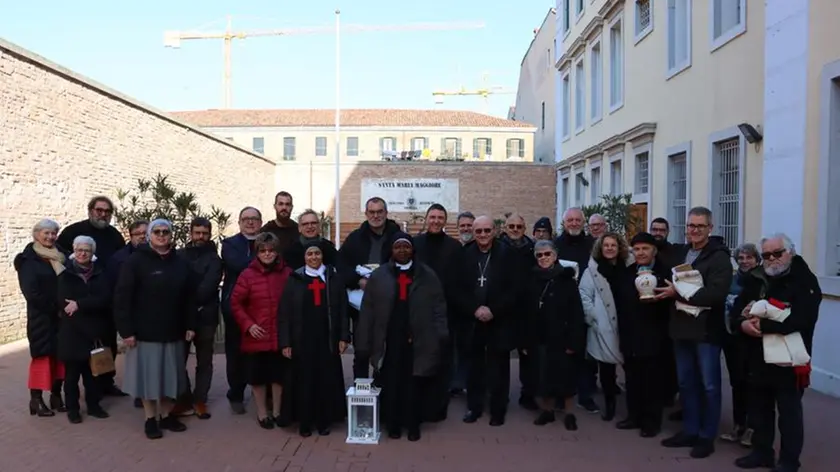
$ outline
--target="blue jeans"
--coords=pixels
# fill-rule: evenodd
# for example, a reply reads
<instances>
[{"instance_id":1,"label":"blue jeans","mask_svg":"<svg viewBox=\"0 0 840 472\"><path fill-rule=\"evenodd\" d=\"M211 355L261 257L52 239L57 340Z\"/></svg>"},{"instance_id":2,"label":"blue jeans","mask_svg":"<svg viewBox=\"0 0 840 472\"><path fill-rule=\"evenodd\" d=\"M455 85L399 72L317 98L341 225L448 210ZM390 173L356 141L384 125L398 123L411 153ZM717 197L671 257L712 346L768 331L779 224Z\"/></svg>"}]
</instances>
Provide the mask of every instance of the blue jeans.
<instances>
[{"instance_id":1,"label":"blue jeans","mask_svg":"<svg viewBox=\"0 0 840 472\"><path fill-rule=\"evenodd\" d=\"M721 383L721 346L693 341L677 340L675 344L675 353L679 383L680 399L683 407L684 433L706 439L713 440L717 437L721 413L722 394Z\"/></svg>"}]
</instances>

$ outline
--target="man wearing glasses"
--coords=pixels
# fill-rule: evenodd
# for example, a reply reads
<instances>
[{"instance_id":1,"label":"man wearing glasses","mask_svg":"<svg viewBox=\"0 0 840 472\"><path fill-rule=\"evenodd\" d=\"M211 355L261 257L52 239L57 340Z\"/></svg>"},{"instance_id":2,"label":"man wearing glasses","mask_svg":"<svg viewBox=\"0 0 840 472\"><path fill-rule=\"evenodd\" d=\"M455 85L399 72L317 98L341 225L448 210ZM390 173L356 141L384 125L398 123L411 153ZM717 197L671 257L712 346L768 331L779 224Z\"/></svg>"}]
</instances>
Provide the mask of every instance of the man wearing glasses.
<instances>
[{"instance_id":1,"label":"man wearing glasses","mask_svg":"<svg viewBox=\"0 0 840 472\"><path fill-rule=\"evenodd\" d=\"M110 224L113 215L114 205L108 197L99 195L92 198L87 204L88 218L65 227L57 239L58 247L64 251L72 251L72 243L77 236L88 236L94 239L96 251L95 256L98 265L107 268L114 255L124 247L126 243L120 231ZM115 373L102 375L97 378L103 395L120 397L127 395L115 385L114 379ZM115 358L117 353L117 333L112 321L110 319L104 335L103 344L110 348ZM111 283L116 283L115 278ZM71 252L67 252L68 257Z\"/></svg>"},{"instance_id":2,"label":"man wearing glasses","mask_svg":"<svg viewBox=\"0 0 840 472\"><path fill-rule=\"evenodd\" d=\"M230 302L230 297L239 275L249 264L256 254L254 247L254 242L262 225L262 216L259 210L251 206L241 209L239 216L239 234L222 240L221 254L224 276L222 288L222 313L224 325L226 368L226 375L229 388L226 396L234 414L245 414L244 395L246 383L243 377L242 356L240 350L241 334L233 317Z\"/></svg>"},{"instance_id":3,"label":"man wearing glasses","mask_svg":"<svg viewBox=\"0 0 840 472\"><path fill-rule=\"evenodd\" d=\"M714 452L714 441L717 437L721 413L721 348L725 334L725 305L733 275L730 252L722 238L711 235L713 228L712 212L706 207L694 207L689 211L686 228L686 244L674 255L685 265L689 265L702 276L703 286L688 298L681 296L669 281L667 287L657 288L657 299L672 299L677 302L673 308L669 326L670 335L674 342L681 403L683 407L683 428L679 433L662 441L663 446L671 448L690 448L692 458L706 458Z\"/></svg>"},{"instance_id":4,"label":"man wearing glasses","mask_svg":"<svg viewBox=\"0 0 840 472\"><path fill-rule=\"evenodd\" d=\"M534 241L525 234L527 226L523 217L519 214L513 212L506 220L502 236L498 239L507 246L512 254L514 261L515 280L520 284L516 287L517 299L516 306L522 307L527 306L525 281L530 280L531 271L537 262L534 256ZM517 328L520 342L517 343L517 348L519 363L520 394L519 401L520 406L530 411L535 411L539 408L535 400L534 376L530 374L531 366L530 358L522 347L525 333L525 322L517 322ZM518 320L524 321L526 313L524 312L514 314Z\"/></svg>"}]
</instances>

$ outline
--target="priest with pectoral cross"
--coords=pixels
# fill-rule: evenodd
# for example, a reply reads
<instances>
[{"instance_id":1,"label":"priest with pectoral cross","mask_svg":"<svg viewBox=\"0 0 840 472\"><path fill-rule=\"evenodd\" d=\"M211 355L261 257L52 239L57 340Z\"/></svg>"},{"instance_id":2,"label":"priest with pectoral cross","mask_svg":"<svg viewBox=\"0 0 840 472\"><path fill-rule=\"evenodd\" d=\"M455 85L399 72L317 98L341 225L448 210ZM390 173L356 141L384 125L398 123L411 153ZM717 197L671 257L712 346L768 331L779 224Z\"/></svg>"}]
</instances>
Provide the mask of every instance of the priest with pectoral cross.
<instances>
[{"instance_id":1,"label":"priest with pectoral cross","mask_svg":"<svg viewBox=\"0 0 840 472\"><path fill-rule=\"evenodd\" d=\"M434 385L433 381L445 360L444 355L448 334L446 304L443 287L432 269L414 258L413 238L406 233L398 232L391 239L391 260L375 270L368 280L360 311L359 325L355 335L355 347L370 353L376 382L381 388L382 416L391 439L399 439L405 429L409 441L420 440L420 424L423 419L423 412L428 410L426 403L435 397L429 393Z\"/></svg>"},{"instance_id":2,"label":"priest with pectoral cross","mask_svg":"<svg viewBox=\"0 0 840 472\"><path fill-rule=\"evenodd\" d=\"M464 423L474 423L484 414L487 389L490 394L490 425L497 426L504 424L509 399L510 379L510 352L514 346L514 322L511 318L515 302L515 262L509 249L493 237L493 220L487 216L481 216L473 222L473 242L465 246L465 266L463 273L468 282L470 299L469 307L470 325L469 367L467 385L467 411L463 419Z\"/></svg>"},{"instance_id":3,"label":"priest with pectoral cross","mask_svg":"<svg viewBox=\"0 0 840 472\"><path fill-rule=\"evenodd\" d=\"M318 240L304 243L303 254L305 265L292 273L282 295L278 315L279 345L284 356L291 360L294 375L290 376L285 392L291 401L284 400L284 405L291 403L291 418L299 420L299 431L302 437L310 436L315 427L321 436L329 434L331 424L344 419L344 380L341 356L350 341L347 292L334 267L323 264L324 254Z\"/></svg>"}]
</instances>

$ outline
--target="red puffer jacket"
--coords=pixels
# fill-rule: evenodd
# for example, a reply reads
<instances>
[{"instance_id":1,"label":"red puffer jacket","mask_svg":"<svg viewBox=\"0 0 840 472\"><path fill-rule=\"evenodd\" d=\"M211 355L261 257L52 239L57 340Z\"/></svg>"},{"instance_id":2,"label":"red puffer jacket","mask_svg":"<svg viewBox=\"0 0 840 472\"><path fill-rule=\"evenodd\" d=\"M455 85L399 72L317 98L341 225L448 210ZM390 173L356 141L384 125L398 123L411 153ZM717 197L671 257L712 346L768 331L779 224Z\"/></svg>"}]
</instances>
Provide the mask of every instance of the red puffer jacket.
<instances>
[{"instance_id":1,"label":"red puffer jacket","mask_svg":"<svg viewBox=\"0 0 840 472\"><path fill-rule=\"evenodd\" d=\"M231 295L231 303L232 313L242 333L241 351L249 353L279 350L279 342L277 326L278 306L291 271L281 259L273 266L269 268L263 266L256 257L239 276ZM262 328L267 334L261 339L255 339L248 333L248 329L255 324Z\"/></svg>"}]
</instances>

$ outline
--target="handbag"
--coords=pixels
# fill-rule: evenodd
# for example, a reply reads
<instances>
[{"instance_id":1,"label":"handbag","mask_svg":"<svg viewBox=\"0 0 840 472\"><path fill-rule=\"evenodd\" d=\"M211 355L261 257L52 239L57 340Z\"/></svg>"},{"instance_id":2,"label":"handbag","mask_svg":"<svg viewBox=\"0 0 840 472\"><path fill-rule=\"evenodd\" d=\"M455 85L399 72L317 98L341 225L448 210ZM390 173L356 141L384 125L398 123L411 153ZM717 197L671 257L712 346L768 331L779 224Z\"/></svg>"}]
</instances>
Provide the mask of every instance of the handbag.
<instances>
[{"instance_id":1,"label":"handbag","mask_svg":"<svg viewBox=\"0 0 840 472\"><path fill-rule=\"evenodd\" d=\"M90 353L90 367L92 375L96 377L116 371L113 355L111 349L103 345L101 342L97 340L94 345L94 349Z\"/></svg>"}]
</instances>

